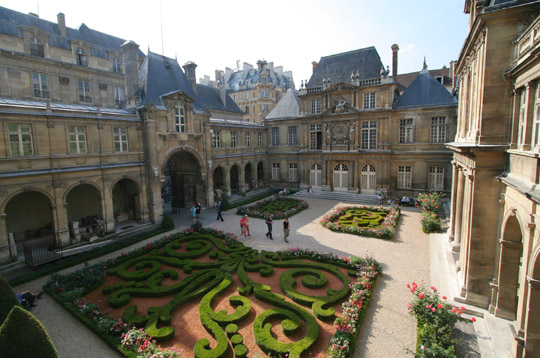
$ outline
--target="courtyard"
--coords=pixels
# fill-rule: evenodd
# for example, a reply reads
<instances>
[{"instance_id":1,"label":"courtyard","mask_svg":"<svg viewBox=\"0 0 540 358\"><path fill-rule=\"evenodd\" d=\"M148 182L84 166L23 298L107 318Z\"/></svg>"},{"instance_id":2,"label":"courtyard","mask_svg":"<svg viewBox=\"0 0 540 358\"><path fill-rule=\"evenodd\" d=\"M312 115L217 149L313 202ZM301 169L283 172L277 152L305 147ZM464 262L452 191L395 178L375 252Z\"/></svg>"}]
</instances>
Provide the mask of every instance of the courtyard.
<instances>
[{"instance_id":1,"label":"courtyard","mask_svg":"<svg viewBox=\"0 0 540 358\"><path fill-rule=\"evenodd\" d=\"M407 304L412 298L406 287L407 283L414 281L421 282L428 287L432 285L449 290L449 284L441 280L442 274L430 254L439 246L445 235L428 235L422 232L420 221L420 210L416 208L403 208L400 222L393 240L382 240L329 231L321 226L319 221L328 211L342 204L338 201L308 198L309 209L301 212L290 219L291 229L289 243L285 243L281 228L282 220L274 220L274 241L265 237L266 225L262 219L250 218L251 237L242 240L248 245L258 250L277 251L297 247L321 252L334 253L341 256L372 256L383 266L383 274L379 276L356 344L355 357L392 357L405 356L407 348L413 349L416 338L416 320L407 313ZM62 357L110 357L121 356L68 313L49 296L45 296L32 311L43 323ZM202 212L201 221L205 226L240 235L239 218L234 209L224 212L224 222L216 221L216 212L213 208ZM190 223L188 210L182 210L175 215L176 231L184 230ZM35 292L39 292L47 277L14 288L16 291L29 290ZM118 256L119 251L95 260L97 261ZM129 249L141 246L156 239L154 238L140 243ZM75 267L63 271L73 271Z\"/></svg>"}]
</instances>

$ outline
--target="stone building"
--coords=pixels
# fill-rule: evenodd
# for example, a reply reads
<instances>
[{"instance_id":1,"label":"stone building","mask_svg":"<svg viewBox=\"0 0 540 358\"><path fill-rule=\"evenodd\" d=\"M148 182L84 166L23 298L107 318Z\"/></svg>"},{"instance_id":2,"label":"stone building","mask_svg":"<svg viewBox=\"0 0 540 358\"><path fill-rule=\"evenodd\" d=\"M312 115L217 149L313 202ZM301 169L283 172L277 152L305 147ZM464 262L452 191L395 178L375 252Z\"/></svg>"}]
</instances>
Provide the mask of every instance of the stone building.
<instances>
[{"instance_id":1,"label":"stone building","mask_svg":"<svg viewBox=\"0 0 540 358\"><path fill-rule=\"evenodd\" d=\"M299 93L289 90L283 99L267 117L265 122L268 140L268 170L272 172L268 180L274 185L285 183L291 187L306 187L310 185L319 189L371 194L382 191L392 195L406 194L413 197L418 191L435 190L442 191L449 190L451 183L451 152L443 144L454 137L457 101L451 93L424 68L401 94L397 83L398 45L393 45L394 60L392 77L383 66L376 49L372 47L324 57L318 63L314 62L314 71L308 83L302 83Z\"/></svg>"},{"instance_id":2,"label":"stone building","mask_svg":"<svg viewBox=\"0 0 540 358\"><path fill-rule=\"evenodd\" d=\"M262 123L264 119L289 88L295 88L291 71L284 71L282 66L274 67L273 62L268 62L264 60L258 60L256 68L244 61L242 68L235 71L227 67L224 71L216 70L216 80L211 82L207 75L199 82L216 87L224 85L227 92L244 113L243 117L244 121Z\"/></svg>"},{"instance_id":3,"label":"stone building","mask_svg":"<svg viewBox=\"0 0 540 358\"><path fill-rule=\"evenodd\" d=\"M459 293L464 302L487 308L496 316L508 319L515 331L511 355L515 357L540 357L540 246L537 215L540 199L538 191L539 177L540 92L538 83L540 79L540 1L488 1L466 0L465 13L470 14L470 31L460 55L456 70L459 77L459 103L456 141L447 145L453 152L453 167L452 208L450 237L457 262Z\"/></svg>"}]
</instances>

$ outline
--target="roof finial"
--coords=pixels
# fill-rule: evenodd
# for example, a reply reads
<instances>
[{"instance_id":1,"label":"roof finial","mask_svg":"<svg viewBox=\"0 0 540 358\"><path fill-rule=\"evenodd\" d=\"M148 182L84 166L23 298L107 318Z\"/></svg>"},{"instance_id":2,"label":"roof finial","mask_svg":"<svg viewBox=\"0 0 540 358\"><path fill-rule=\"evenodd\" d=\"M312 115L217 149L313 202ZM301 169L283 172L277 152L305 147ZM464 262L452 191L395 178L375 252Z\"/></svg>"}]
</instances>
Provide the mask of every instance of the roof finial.
<instances>
[{"instance_id":1,"label":"roof finial","mask_svg":"<svg viewBox=\"0 0 540 358\"><path fill-rule=\"evenodd\" d=\"M426 63L426 56L424 56L423 66L423 70L427 70L428 67Z\"/></svg>"}]
</instances>

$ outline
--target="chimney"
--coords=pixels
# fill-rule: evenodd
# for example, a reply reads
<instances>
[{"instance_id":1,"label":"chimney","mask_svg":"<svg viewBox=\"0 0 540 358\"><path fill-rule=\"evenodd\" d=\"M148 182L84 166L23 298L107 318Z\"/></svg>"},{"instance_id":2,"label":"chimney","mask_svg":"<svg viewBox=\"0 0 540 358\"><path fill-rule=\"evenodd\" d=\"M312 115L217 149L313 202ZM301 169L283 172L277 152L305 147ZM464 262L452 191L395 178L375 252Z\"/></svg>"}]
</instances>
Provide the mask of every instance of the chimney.
<instances>
[{"instance_id":1,"label":"chimney","mask_svg":"<svg viewBox=\"0 0 540 358\"><path fill-rule=\"evenodd\" d=\"M225 84L223 83L222 82L219 86L220 93L220 97L222 102L225 107L226 105L226 97Z\"/></svg>"},{"instance_id":2,"label":"chimney","mask_svg":"<svg viewBox=\"0 0 540 358\"><path fill-rule=\"evenodd\" d=\"M392 76L395 83L397 81L398 67L398 55L399 47L397 44L393 44L391 47L393 53L392 62L393 67L392 70Z\"/></svg>"},{"instance_id":3,"label":"chimney","mask_svg":"<svg viewBox=\"0 0 540 358\"><path fill-rule=\"evenodd\" d=\"M124 59L125 74L126 82L127 89L128 99L132 97L139 87L139 75L138 71L139 67L138 54L139 45L132 41L127 41L121 45L122 50Z\"/></svg>"},{"instance_id":4,"label":"chimney","mask_svg":"<svg viewBox=\"0 0 540 358\"><path fill-rule=\"evenodd\" d=\"M315 61L313 61L312 64L312 69L313 73L314 73L318 65L319 64Z\"/></svg>"},{"instance_id":5,"label":"chimney","mask_svg":"<svg viewBox=\"0 0 540 358\"><path fill-rule=\"evenodd\" d=\"M197 93L196 75L196 71L195 71L197 66L194 62L190 61L187 62L187 63L183 65L184 70L186 74L187 78L191 84L194 91Z\"/></svg>"},{"instance_id":6,"label":"chimney","mask_svg":"<svg viewBox=\"0 0 540 358\"><path fill-rule=\"evenodd\" d=\"M61 12L57 14L58 29L61 36L65 37L67 36L65 20L65 15Z\"/></svg>"}]
</instances>

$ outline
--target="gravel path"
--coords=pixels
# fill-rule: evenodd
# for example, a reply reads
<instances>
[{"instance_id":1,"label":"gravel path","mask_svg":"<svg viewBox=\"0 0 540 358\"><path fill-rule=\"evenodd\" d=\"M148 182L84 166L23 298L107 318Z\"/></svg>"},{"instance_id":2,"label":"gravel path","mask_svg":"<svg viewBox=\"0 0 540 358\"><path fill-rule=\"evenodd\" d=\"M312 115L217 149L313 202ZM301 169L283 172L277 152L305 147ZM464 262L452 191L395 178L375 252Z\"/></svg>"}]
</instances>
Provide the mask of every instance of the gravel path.
<instances>
[{"instance_id":1,"label":"gravel path","mask_svg":"<svg viewBox=\"0 0 540 358\"><path fill-rule=\"evenodd\" d=\"M244 241L247 245L259 250L277 251L293 247L305 248L322 252L331 252L345 256L354 255L359 256L372 255L383 267L384 272L379 278L374 289L374 294L365 317L357 343L354 357L370 358L383 357L406 357L406 349L414 347L416 336L416 320L408 314L406 305L413 299L406 287L407 283L424 280L426 286L430 286L429 236L422 232L420 222L420 210L415 208L404 208L397 233L392 241L370 238L366 238L340 233L335 233L320 226L319 221L321 217L339 203L335 201L307 198L310 208L290 218L291 232L288 244L283 241L282 220L274 220L273 231L274 240L265 239L266 225L262 219L250 219L251 236ZM47 295L44 296L32 311L47 329L62 358L89 358L122 357L100 339ZM232 210L224 213L225 222L215 221L216 211L212 209L203 212L201 219L204 225L240 235L239 216ZM38 293L48 278L42 278L14 288L17 291L28 290ZM119 256L120 251L90 262L96 262L106 258ZM132 246L133 248L145 245L148 240ZM64 272L75 270L71 268Z\"/></svg>"}]
</instances>

